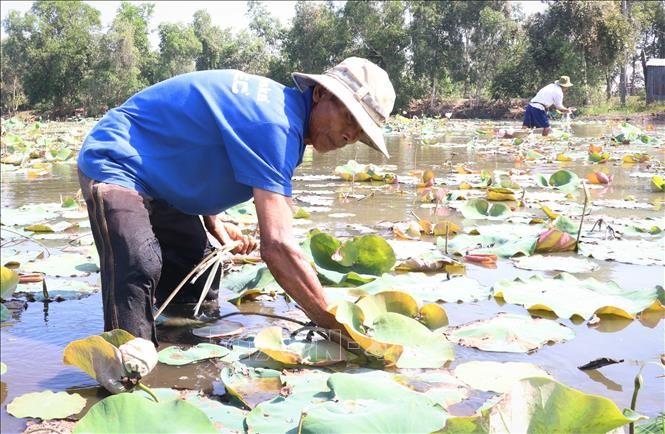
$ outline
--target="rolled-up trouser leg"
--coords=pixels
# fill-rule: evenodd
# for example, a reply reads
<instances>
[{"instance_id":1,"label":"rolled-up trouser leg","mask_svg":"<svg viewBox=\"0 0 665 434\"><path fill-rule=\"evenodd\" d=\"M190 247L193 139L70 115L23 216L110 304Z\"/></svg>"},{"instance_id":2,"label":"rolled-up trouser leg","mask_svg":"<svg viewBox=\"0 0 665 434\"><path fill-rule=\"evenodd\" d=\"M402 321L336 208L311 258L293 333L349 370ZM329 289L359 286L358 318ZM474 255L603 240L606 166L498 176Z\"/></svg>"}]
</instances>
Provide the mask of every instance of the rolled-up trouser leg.
<instances>
[{"instance_id":1,"label":"rolled-up trouser leg","mask_svg":"<svg viewBox=\"0 0 665 434\"><path fill-rule=\"evenodd\" d=\"M105 332L117 328L123 329L136 336L151 340L157 345L156 331L152 315L153 299L162 268L162 259L160 247L151 225L149 211L149 200L133 190L117 185L97 182L78 172L83 196L86 201L93 234L100 260Z\"/></svg>"}]
</instances>

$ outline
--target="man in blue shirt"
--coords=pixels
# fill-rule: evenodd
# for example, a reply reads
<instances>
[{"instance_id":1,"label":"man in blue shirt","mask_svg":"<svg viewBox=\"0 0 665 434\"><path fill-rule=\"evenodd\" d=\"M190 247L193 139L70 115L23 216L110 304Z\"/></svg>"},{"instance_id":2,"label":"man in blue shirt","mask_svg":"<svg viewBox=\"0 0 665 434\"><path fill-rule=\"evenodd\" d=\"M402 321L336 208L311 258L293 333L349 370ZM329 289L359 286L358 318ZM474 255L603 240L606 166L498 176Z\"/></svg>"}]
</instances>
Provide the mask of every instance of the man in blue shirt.
<instances>
[{"instance_id":1,"label":"man in blue shirt","mask_svg":"<svg viewBox=\"0 0 665 434\"><path fill-rule=\"evenodd\" d=\"M388 156L381 128L393 108L395 93L386 72L368 60L351 57L320 75L293 73L297 88L288 88L269 79L233 70L200 71L177 76L144 89L104 116L85 139L78 159L79 177L100 259L105 330L122 328L136 336L158 342L152 314L154 304L161 304L173 289L211 249L206 230L222 244L239 242L233 253L247 253L255 248L256 242L233 225L217 221L216 214L253 197L258 219L262 257L276 280L319 326L330 329L342 329L327 310L327 304L317 277L295 240L291 226L291 178L296 167L301 163L305 145L312 145L318 152L328 152L359 140ZM181 290L198 299L204 276Z\"/></svg>"}]
</instances>

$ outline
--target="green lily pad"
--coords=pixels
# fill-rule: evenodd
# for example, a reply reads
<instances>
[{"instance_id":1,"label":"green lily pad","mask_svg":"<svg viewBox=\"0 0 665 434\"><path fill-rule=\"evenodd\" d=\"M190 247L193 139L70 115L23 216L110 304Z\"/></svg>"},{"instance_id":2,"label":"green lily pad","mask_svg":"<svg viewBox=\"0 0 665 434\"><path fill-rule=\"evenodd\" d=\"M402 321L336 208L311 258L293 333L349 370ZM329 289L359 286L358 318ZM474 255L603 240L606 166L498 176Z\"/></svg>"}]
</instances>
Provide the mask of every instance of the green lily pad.
<instances>
[{"instance_id":1,"label":"green lily pad","mask_svg":"<svg viewBox=\"0 0 665 434\"><path fill-rule=\"evenodd\" d=\"M281 293L283 291L270 272L265 264L259 265L244 265L239 271L226 274L222 282L223 287L233 292L240 293L244 291L257 289L267 292L276 292Z\"/></svg>"},{"instance_id":2,"label":"green lily pad","mask_svg":"<svg viewBox=\"0 0 665 434\"><path fill-rule=\"evenodd\" d=\"M342 273L322 268L317 268L317 273L320 281L323 286L334 287L354 287L362 285L377 279L376 276L365 275L354 272Z\"/></svg>"},{"instance_id":3,"label":"green lily pad","mask_svg":"<svg viewBox=\"0 0 665 434\"><path fill-rule=\"evenodd\" d=\"M298 380L291 375L282 375L287 390L291 390L287 396L276 396L268 401L261 402L249 412L245 420L249 432L254 432L258 433L265 432L296 433L302 412L313 405L329 400L333 397L327 385L328 374L322 373L317 371L307 370L305 374L297 376Z\"/></svg>"},{"instance_id":4,"label":"green lily pad","mask_svg":"<svg viewBox=\"0 0 665 434\"><path fill-rule=\"evenodd\" d=\"M239 223L250 224L257 224L258 220L255 207L252 199L248 201L244 202L227 209L223 212L227 215L233 220Z\"/></svg>"},{"instance_id":5,"label":"green lily pad","mask_svg":"<svg viewBox=\"0 0 665 434\"><path fill-rule=\"evenodd\" d=\"M477 198L466 201L460 210L463 216L468 219L478 219L501 220L507 219L512 213L510 209L506 204L499 202L490 202L484 199Z\"/></svg>"},{"instance_id":6,"label":"green lily pad","mask_svg":"<svg viewBox=\"0 0 665 434\"><path fill-rule=\"evenodd\" d=\"M455 357L452 346L442 335L433 333L428 327L414 318L421 315L422 311L408 294L395 291L389 291L364 297L356 304L346 301L342 301L332 308L331 312L335 314L337 321L341 323L356 343L367 352L377 357L381 357L390 365L394 365L399 368L437 368ZM447 322L445 311L439 310L436 315L441 319L435 322L438 326Z\"/></svg>"},{"instance_id":7,"label":"green lily pad","mask_svg":"<svg viewBox=\"0 0 665 434\"><path fill-rule=\"evenodd\" d=\"M514 385L510 393L489 411L489 424L492 432L513 432L546 433L552 432L605 433L619 427L643 418L642 415L622 413L612 401L606 398L584 393L547 378L536 377L523 380Z\"/></svg>"},{"instance_id":8,"label":"green lily pad","mask_svg":"<svg viewBox=\"0 0 665 434\"><path fill-rule=\"evenodd\" d=\"M223 357L231 352L228 348L218 345L206 343L200 343L186 350L176 346L172 346L159 351L158 356L159 362L169 365L179 366L194 363L203 360Z\"/></svg>"},{"instance_id":9,"label":"green lily pad","mask_svg":"<svg viewBox=\"0 0 665 434\"><path fill-rule=\"evenodd\" d=\"M210 325L193 329L192 333L196 336L208 339L215 338L232 336L240 334L244 330L244 326L241 323L233 321L221 319Z\"/></svg>"},{"instance_id":10,"label":"green lily pad","mask_svg":"<svg viewBox=\"0 0 665 434\"><path fill-rule=\"evenodd\" d=\"M73 428L73 433L111 433L116 432L129 433L164 432L209 433L215 431L215 427L206 414L195 406L183 400L175 400L156 403L149 399L130 393L123 393L106 398L94 405L88 412Z\"/></svg>"},{"instance_id":11,"label":"green lily pad","mask_svg":"<svg viewBox=\"0 0 665 434\"><path fill-rule=\"evenodd\" d=\"M8 321L11 317L11 313L9 309L3 304L0 304L0 322Z\"/></svg>"},{"instance_id":12,"label":"green lily pad","mask_svg":"<svg viewBox=\"0 0 665 434\"><path fill-rule=\"evenodd\" d=\"M579 253L600 260L611 260L624 263L642 265L665 265L665 258L663 255L663 247L662 240L651 241L643 240L615 239L588 239L583 237L580 241L579 248Z\"/></svg>"},{"instance_id":13,"label":"green lily pad","mask_svg":"<svg viewBox=\"0 0 665 434\"><path fill-rule=\"evenodd\" d=\"M475 301L488 298L490 294L490 288L482 285L476 280L463 276L449 279L444 275L432 275L416 272L410 272L396 275L386 274L367 284L358 286L357 290L369 294L374 294L391 289L397 289L405 292L417 299L433 302L442 301L450 303Z\"/></svg>"},{"instance_id":14,"label":"green lily pad","mask_svg":"<svg viewBox=\"0 0 665 434\"><path fill-rule=\"evenodd\" d=\"M48 294L51 299L57 298L66 300L77 299L91 294L100 289L86 282L81 280L77 280L49 278L46 282L48 290ZM41 301L45 299L43 289L43 282L31 282L33 283L19 284L16 293L29 293L34 300Z\"/></svg>"},{"instance_id":15,"label":"green lily pad","mask_svg":"<svg viewBox=\"0 0 665 434\"><path fill-rule=\"evenodd\" d=\"M536 175L536 178L540 185L547 187L552 187L567 192L576 190L580 183L579 177L573 172L566 170L560 170L555 172L548 178L541 174Z\"/></svg>"},{"instance_id":16,"label":"green lily pad","mask_svg":"<svg viewBox=\"0 0 665 434\"><path fill-rule=\"evenodd\" d=\"M465 255L469 253L494 254L501 257L511 257L517 255L529 256L534 253L536 247L537 237L521 237L516 235L504 234L491 234L472 235L462 234L457 236L448 242L448 251L458 254ZM437 240L437 247L443 249L445 245L444 240L440 236Z\"/></svg>"},{"instance_id":17,"label":"green lily pad","mask_svg":"<svg viewBox=\"0 0 665 434\"><path fill-rule=\"evenodd\" d=\"M6 300L10 298L17 286L19 281L19 277L17 272L2 265L1 270L0 279L1 277L0 286L0 299Z\"/></svg>"},{"instance_id":18,"label":"green lily pad","mask_svg":"<svg viewBox=\"0 0 665 434\"><path fill-rule=\"evenodd\" d=\"M550 377L546 372L537 366L529 363L516 362L474 361L459 364L454 370L455 375L470 386L478 390L489 391L500 393L505 393L510 391L515 383L525 378L534 377Z\"/></svg>"},{"instance_id":19,"label":"green lily pad","mask_svg":"<svg viewBox=\"0 0 665 434\"><path fill-rule=\"evenodd\" d=\"M581 280L567 273L562 273L552 278L546 278L536 275L524 280L517 277L514 281L502 280L494 285L494 293L496 298L500 298L509 303L521 305L530 310L544 310L551 311L561 318L570 318L576 315L587 320L598 314L615 315L626 318L633 319L636 314L648 308L665 310L658 300L657 288L638 290L624 290L614 282L602 283L593 278Z\"/></svg>"},{"instance_id":20,"label":"green lily pad","mask_svg":"<svg viewBox=\"0 0 665 434\"><path fill-rule=\"evenodd\" d=\"M453 328L449 328L446 334L451 341L464 346L474 347L484 351L505 352L528 352L536 350L546 343L551 342L556 342L573 339L575 335L572 330L554 321L543 319L533 319L528 316L502 313L492 319L473 322L468 324Z\"/></svg>"},{"instance_id":21,"label":"green lily pad","mask_svg":"<svg viewBox=\"0 0 665 434\"><path fill-rule=\"evenodd\" d=\"M220 375L221 380L228 393L236 398L243 404L251 409L260 403L268 400L278 395L282 386L282 382L279 371L270 369L254 368L243 368L234 365L233 367L223 369Z\"/></svg>"},{"instance_id":22,"label":"green lily pad","mask_svg":"<svg viewBox=\"0 0 665 434\"><path fill-rule=\"evenodd\" d=\"M311 251L311 255L318 266L331 270L345 273L352 272L363 274L380 275L391 270L396 262L396 255L388 242L378 235L363 235L343 242L325 233L315 230L310 235L308 247Z\"/></svg>"},{"instance_id":23,"label":"green lily pad","mask_svg":"<svg viewBox=\"0 0 665 434\"><path fill-rule=\"evenodd\" d=\"M23 265L23 270L29 272L40 272L51 276L74 277L88 276L91 273L99 271L98 258L92 259L80 254L68 253L57 255L52 255L45 259L27 263Z\"/></svg>"},{"instance_id":24,"label":"green lily pad","mask_svg":"<svg viewBox=\"0 0 665 434\"><path fill-rule=\"evenodd\" d=\"M43 420L62 419L78 413L85 407L86 400L78 394L70 394L66 392L61 392L55 393L51 391L29 393L19 396L7 405L7 412L13 416L19 418L27 418L25 417L39 418Z\"/></svg>"},{"instance_id":25,"label":"green lily pad","mask_svg":"<svg viewBox=\"0 0 665 434\"><path fill-rule=\"evenodd\" d=\"M572 273L587 273L598 269L599 265L592 261L574 257L534 255L530 257L517 257L512 259L515 267L528 270L553 271L566 271Z\"/></svg>"},{"instance_id":26,"label":"green lily pad","mask_svg":"<svg viewBox=\"0 0 665 434\"><path fill-rule=\"evenodd\" d=\"M386 403L379 401L350 400L335 402L327 402L307 408L300 421L300 433L380 433L411 432L434 432L439 430L444 426L447 414L441 410L432 406L424 407L415 402L393 403Z\"/></svg>"},{"instance_id":27,"label":"green lily pad","mask_svg":"<svg viewBox=\"0 0 665 434\"><path fill-rule=\"evenodd\" d=\"M293 365L300 364L316 366L324 366L342 362L355 358L352 354L348 353L340 344L331 341L319 340L308 342L294 341L284 342L281 327L274 326L265 328L257 334L254 340L254 344L258 349L272 358L287 365Z\"/></svg>"}]
</instances>

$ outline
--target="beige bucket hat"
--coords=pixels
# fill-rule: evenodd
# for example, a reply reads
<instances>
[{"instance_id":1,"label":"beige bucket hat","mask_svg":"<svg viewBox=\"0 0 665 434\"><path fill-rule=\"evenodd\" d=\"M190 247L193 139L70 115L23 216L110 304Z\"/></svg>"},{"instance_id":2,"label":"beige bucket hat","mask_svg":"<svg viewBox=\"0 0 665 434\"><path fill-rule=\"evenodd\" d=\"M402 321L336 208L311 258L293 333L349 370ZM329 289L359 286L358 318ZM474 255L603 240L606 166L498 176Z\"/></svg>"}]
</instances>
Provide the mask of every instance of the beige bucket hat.
<instances>
[{"instance_id":1,"label":"beige bucket hat","mask_svg":"<svg viewBox=\"0 0 665 434\"><path fill-rule=\"evenodd\" d=\"M555 81L554 83L557 84L562 87L570 87L574 85L570 82L570 80L569 76L566 76L564 75L560 77L560 79Z\"/></svg>"},{"instance_id":2,"label":"beige bucket hat","mask_svg":"<svg viewBox=\"0 0 665 434\"><path fill-rule=\"evenodd\" d=\"M329 69L322 74L307 74L296 72L292 73L292 77L297 87L302 91L317 83L323 86L333 94L347 107L363 130L358 140L372 147L389 157L383 136L383 125L388 118L393 108L395 100L395 92L387 73L381 68L367 59L355 57L349 57L337 65Z\"/></svg>"}]
</instances>

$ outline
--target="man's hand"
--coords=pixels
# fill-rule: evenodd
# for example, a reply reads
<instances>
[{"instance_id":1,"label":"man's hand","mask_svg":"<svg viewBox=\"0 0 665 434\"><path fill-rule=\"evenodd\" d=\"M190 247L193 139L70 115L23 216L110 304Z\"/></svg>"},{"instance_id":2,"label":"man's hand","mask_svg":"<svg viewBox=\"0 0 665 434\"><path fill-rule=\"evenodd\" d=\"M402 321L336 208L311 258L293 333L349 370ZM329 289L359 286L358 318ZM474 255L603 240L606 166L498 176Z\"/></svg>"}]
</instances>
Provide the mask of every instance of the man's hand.
<instances>
[{"instance_id":1,"label":"man's hand","mask_svg":"<svg viewBox=\"0 0 665 434\"><path fill-rule=\"evenodd\" d=\"M250 236L244 235L238 227L231 223L219 221L217 220L216 216L203 216L205 226L208 232L212 235L223 245L227 245L235 241L240 242L240 245L230 251L236 254L246 254L251 252L257 248L257 240Z\"/></svg>"}]
</instances>

